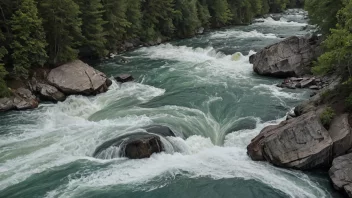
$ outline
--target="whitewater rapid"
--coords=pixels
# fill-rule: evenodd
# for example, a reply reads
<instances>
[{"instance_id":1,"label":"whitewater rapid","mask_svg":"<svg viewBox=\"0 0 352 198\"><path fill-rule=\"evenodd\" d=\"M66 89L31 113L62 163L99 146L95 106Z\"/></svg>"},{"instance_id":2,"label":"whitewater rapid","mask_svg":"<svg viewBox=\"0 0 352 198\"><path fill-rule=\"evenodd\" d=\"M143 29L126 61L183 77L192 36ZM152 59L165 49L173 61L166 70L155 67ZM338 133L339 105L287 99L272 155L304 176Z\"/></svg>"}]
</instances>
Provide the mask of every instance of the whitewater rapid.
<instances>
[{"instance_id":1,"label":"whitewater rapid","mask_svg":"<svg viewBox=\"0 0 352 198\"><path fill-rule=\"evenodd\" d=\"M289 197L331 197L330 193L304 173L277 168L263 162L254 162L246 155L246 145L266 126L276 124L285 119L284 115L293 105L304 99L310 94L306 91L295 92L276 87L275 82L255 75L249 62L249 56L256 53L252 50L235 53L226 53L212 46L196 47L168 43L157 46L139 49L125 56L132 61L130 66L117 65L113 63L102 64L101 69L125 69L129 71L135 71L138 76L137 81L121 84L114 81L108 92L93 97L71 96L65 101L57 104L41 104L37 110L3 114L1 119L11 124L0 128L0 192L27 181L38 181L52 178L47 183L54 186L45 190L44 197L80 197L86 192L103 190L108 191L115 187L148 192L167 187L172 181L180 176L190 178L209 178L216 180L238 178L244 181L254 180L283 193ZM151 124L160 124L170 127L178 136L163 139L164 144L169 144L167 152L152 155L150 159L130 160L124 158L100 159L91 157L98 146L118 135L133 133ZM204 37L209 41L217 39L230 38L243 40L255 38L280 40L275 33L262 33L258 30L240 30L234 28L211 33ZM264 26L300 26L307 25L296 22L276 21L266 18L264 23L256 23L251 27ZM259 110L265 103L264 98L271 102L269 109ZM142 73L140 69L152 64L156 65ZM254 115L248 107L253 107Z\"/></svg>"}]
</instances>

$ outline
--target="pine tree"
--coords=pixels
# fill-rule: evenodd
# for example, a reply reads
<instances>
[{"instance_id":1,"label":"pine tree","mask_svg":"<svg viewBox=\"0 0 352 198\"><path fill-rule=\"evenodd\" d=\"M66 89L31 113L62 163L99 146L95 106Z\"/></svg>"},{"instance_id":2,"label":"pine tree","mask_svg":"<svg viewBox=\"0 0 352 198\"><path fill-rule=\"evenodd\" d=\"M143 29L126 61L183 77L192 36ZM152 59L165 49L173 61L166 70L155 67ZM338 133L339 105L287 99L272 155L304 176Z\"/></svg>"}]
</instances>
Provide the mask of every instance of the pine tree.
<instances>
[{"instance_id":1,"label":"pine tree","mask_svg":"<svg viewBox=\"0 0 352 198\"><path fill-rule=\"evenodd\" d=\"M2 46L0 48L0 97L4 97L9 95L9 92L6 84L5 77L8 73L4 67L4 63L2 61L3 58L7 53L6 47ZM0 43L4 41L5 38L0 28Z\"/></svg>"},{"instance_id":2,"label":"pine tree","mask_svg":"<svg viewBox=\"0 0 352 198\"><path fill-rule=\"evenodd\" d=\"M102 0L105 12L104 13L104 18L108 23L104 26L106 30L107 33L108 47L109 50L116 50L118 44L122 42L125 37L126 33L126 29L131 26L131 23L127 21L126 13L127 7L127 1L125 0Z\"/></svg>"},{"instance_id":3,"label":"pine tree","mask_svg":"<svg viewBox=\"0 0 352 198\"><path fill-rule=\"evenodd\" d=\"M140 33L142 24L141 23L142 18L141 5L141 1L139 0L128 0L127 4L127 8L126 13L127 20L131 25L128 26L126 30L126 38L128 39L137 37Z\"/></svg>"},{"instance_id":4,"label":"pine tree","mask_svg":"<svg viewBox=\"0 0 352 198\"><path fill-rule=\"evenodd\" d=\"M44 27L46 34L48 45L49 63L55 65L62 64L72 60L76 59L78 55L78 49L77 49L80 43L78 42L82 40L81 27L82 22L79 16L80 12L79 7L73 0L40 0L40 11L41 15L44 20Z\"/></svg>"},{"instance_id":5,"label":"pine tree","mask_svg":"<svg viewBox=\"0 0 352 198\"><path fill-rule=\"evenodd\" d=\"M212 17L212 23L215 27L219 27L227 24L231 21L232 17L231 11L230 11L228 2L226 1L228 0L210 0L209 3L210 13Z\"/></svg>"},{"instance_id":6,"label":"pine tree","mask_svg":"<svg viewBox=\"0 0 352 198\"><path fill-rule=\"evenodd\" d=\"M28 77L28 69L32 66L43 66L47 59L47 55L45 49L47 45L45 38L45 35L42 24L42 20L38 16L38 11L36 6L34 0L23 0L19 8L15 13L12 18L11 23L11 27L13 35L13 42L11 45L13 52L11 56L13 60L14 68L15 75L19 77Z\"/></svg>"},{"instance_id":7,"label":"pine tree","mask_svg":"<svg viewBox=\"0 0 352 198\"><path fill-rule=\"evenodd\" d=\"M211 17L209 11L208 4L207 6L206 0L198 0L197 3L197 12L198 18L200 21L202 26L204 27L208 27L210 22L209 21Z\"/></svg>"},{"instance_id":8,"label":"pine tree","mask_svg":"<svg viewBox=\"0 0 352 198\"><path fill-rule=\"evenodd\" d=\"M88 52L93 53L94 56L98 57L102 57L106 56L108 52L106 49L106 45L107 41L105 37L106 33L103 27L107 22L103 20L103 6L100 0L75 0L80 7L81 13L80 17L82 20L82 34L84 38L83 46L89 48Z\"/></svg>"},{"instance_id":9,"label":"pine tree","mask_svg":"<svg viewBox=\"0 0 352 198\"><path fill-rule=\"evenodd\" d=\"M174 34L175 28L173 22L174 14L175 16L174 4L174 0L150 0L146 1L142 4L143 14L143 29L146 30L142 35L143 39L147 41L154 40L161 36L168 37Z\"/></svg>"},{"instance_id":10,"label":"pine tree","mask_svg":"<svg viewBox=\"0 0 352 198\"><path fill-rule=\"evenodd\" d=\"M199 19L198 20L196 0L176 0L175 4L175 8L176 12L174 22L177 32L177 36L180 37L188 37L193 36L196 32L199 27L200 29L201 23Z\"/></svg>"}]
</instances>

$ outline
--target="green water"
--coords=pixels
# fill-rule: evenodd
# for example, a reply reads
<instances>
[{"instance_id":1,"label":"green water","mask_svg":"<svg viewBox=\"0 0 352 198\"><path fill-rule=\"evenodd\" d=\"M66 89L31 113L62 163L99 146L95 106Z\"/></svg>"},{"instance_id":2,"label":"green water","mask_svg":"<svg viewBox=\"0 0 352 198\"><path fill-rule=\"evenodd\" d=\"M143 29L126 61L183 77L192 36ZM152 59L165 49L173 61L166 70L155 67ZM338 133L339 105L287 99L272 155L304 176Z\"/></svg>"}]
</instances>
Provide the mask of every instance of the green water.
<instances>
[{"instance_id":1,"label":"green water","mask_svg":"<svg viewBox=\"0 0 352 198\"><path fill-rule=\"evenodd\" d=\"M246 154L246 147L252 138L258 134L263 127L280 122L288 111L310 95L310 90L285 90L274 86L281 80L257 76L248 61L249 55L270 44L292 35L305 35L307 31L300 31L306 22L302 11L291 11L280 21L265 19L263 23L255 23L249 26L227 28L207 33L198 37L147 48L142 48L122 55L131 61L124 65L117 58L99 63L94 66L110 76L126 73L132 74L136 78L136 82L121 84L114 83L108 92L94 97L72 96L62 103L54 104L42 104L38 109L30 111L4 113L0 115L0 197L146 197L150 198L159 197L208 197L271 198L298 197L340 197L332 190L326 173L307 174L302 172L276 168L265 162L252 162ZM133 133L150 124L160 124L168 126L177 134L178 138L170 137L162 140L168 145L166 152L153 155L150 159L130 160L122 158L108 159L96 159L92 157L94 150L101 144L122 134ZM240 59L235 61L232 56L236 52L242 53Z\"/></svg>"}]
</instances>

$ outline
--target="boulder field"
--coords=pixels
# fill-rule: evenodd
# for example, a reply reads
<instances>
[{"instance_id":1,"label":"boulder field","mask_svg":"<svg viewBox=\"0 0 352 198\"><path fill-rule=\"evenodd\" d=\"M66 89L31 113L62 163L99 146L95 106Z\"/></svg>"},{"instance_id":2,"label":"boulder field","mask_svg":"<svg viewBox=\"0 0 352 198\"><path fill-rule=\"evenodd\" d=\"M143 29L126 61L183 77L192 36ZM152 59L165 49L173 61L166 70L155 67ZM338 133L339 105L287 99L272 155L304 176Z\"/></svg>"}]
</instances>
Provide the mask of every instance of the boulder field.
<instances>
[{"instance_id":1,"label":"boulder field","mask_svg":"<svg viewBox=\"0 0 352 198\"><path fill-rule=\"evenodd\" d=\"M294 109L294 112L288 114L287 119L279 124L266 127L255 137L247 147L247 153L252 160L257 161L267 161L272 164L279 167L296 169L301 170L309 170L321 168L330 169L329 174L335 189L342 191L348 197L352 197L352 130L350 122L352 117L347 112L341 111L337 112L329 124L322 122L322 116L328 107L325 101L324 94L336 89L341 82L340 78L336 76L324 77L315 77L310 74L310 64L318 57L321 52L319 45L319 37L312 37L290 37L278 43L269 46L258 53L250 57L250 61L253 65L254 72L260 75L283 78L286 78L284 82L278 85L279 87L292 89L299 88L309 88L313 90L319 90L317 94L312 95L311 99L302 103ZM335 102L341 99L335 98Z\"/></svg>"},{"instance_id":2,"label":"boulder field","mask_svg":"<svg viewBox=\"0 0 352 198\"><path fill-rule=\"evenodd\" d=\"M51 101L56 102L65 100L68 95L94 95L105 92L107 91L112 82L106 75L83 62L79 60L76 60L53 69L48 72L44 72L44 74L39 77L35 75L29 80L25 84L24 86L13 90L11 96L0 99L0 111L17 110L23 110L37 108L40 101Z\"/></svg>"}]
</instances>

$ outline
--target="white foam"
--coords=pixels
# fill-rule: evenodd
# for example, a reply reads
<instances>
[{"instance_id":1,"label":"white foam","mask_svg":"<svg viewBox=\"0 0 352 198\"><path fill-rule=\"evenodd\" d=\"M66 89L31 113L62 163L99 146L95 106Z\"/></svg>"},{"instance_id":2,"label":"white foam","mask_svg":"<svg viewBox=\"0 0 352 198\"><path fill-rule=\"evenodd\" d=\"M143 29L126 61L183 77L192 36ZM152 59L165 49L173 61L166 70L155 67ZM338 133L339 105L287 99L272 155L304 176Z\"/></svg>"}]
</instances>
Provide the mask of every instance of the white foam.
<instances>
[{"instance_id":1,"label":"white foam","mask_svg":"<svg viewBox=\"0 0 352 198\"><path fill-rule=\"evenodd\" d=\"M267 34L261 33L256 30L255 30L248 32L231 29L230 30L220 31L219 31L212 33L210 37L219 39L220 38L276 38L278 37L274 34L270 33Z\"/></svg>"},{"instance_id":2,"label":"white foam","mask_svg":"<svg viewBox=\"0 0 352 198\"><path fill-rule=\"evenodd\" d=\"M248 55L241 56L240 60L234 61L232 59L232 55L226 55L220 52L217 52L213 47L205 48L193 48L185 46L176 46L169 44L162 44L162 45L146 48L142 48L137 52L141 52L143 56L153 59L161 59L165 60L178 61L182 62L182 64L178 63L174 65L175 64L169 64L173 67L172 71L176 70L183 73L195 76L207 83L214 81L222 81L224 80L219 80L219 76L223 77L224 76L230 77L234 79L239 79L248 78L250 73L252 73L252 67L249 61L249 56L255 52L250 51ZM210 82L209 79L213 79Z\"/></svg>"},{"instance_id":3,"label":"white foam","mask_svg":"<svg viewBox=\"0 0 352 198\"><path fill-rule=\"evenodd\" d=\"M214 146L209 139L198 136L192 136L185 141L188 148L191 154L180 153L168 154L164 153L160 154L154 154L150 159L134 160L114 160L107 168L93 171L88 174L79 178L71 179L69 183L61 186L53 191L48 193L48 197L71 197L79 195L88 189L106 187L123 184L133 185L135 189L141 188L146 191L154 189L159 187L163 187L169 178L171 179L180 174L191 178L206 177L210 177L214 179L233 178L253 179L264 183L275 189L279 190L291 197L329 197L329 195L302 173L294 171L284 170L279 169L265 163L252 162L246 154L246 149L238 141L231 138L227 138L226 147L222 147ZM258 127L253 131L257 132L265 126L280 121L278 121L262 124L258 123ZM246 132L242 131L242 136L254 137L256 135L249 130ZM157 183L151 187L147 187L145 184L152 181ZM160 184L154 180L155 176L159 178Z\"/></svg>"},{"instance_id":4,"label":"white foam","mask_svg":"<svg viewBox=\"0 0 352 198\"><path fill-rule=\"evenodd\" d=\"M279 21L277 21L270 17L266 18L260 18L255 20L256 23L252 25L259 26L263 26L261 25L270 26L305 26L309 24L305 23L300 23L292 21L288 21L288 20L282 17Z\"/></svg>"}]
</instances>

